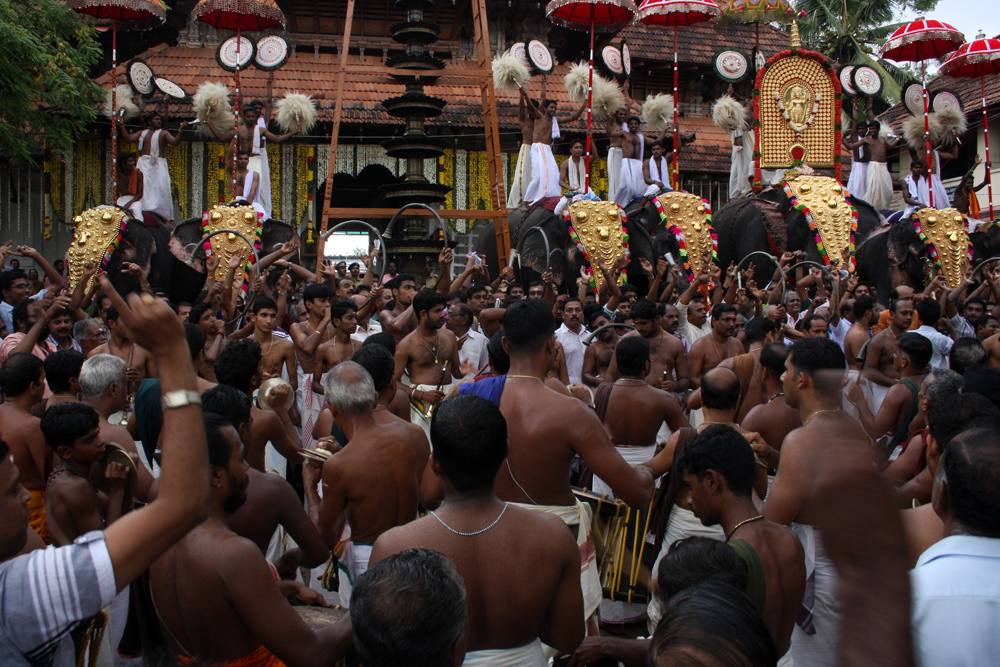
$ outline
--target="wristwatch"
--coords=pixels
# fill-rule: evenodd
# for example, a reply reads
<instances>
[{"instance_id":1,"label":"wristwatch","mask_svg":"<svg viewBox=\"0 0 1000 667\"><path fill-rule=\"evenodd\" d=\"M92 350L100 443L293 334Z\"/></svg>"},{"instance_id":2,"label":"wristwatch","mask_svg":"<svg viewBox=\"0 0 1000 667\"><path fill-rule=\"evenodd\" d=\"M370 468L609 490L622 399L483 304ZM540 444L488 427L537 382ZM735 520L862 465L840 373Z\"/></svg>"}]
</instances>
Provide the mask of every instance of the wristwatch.
<instances>
[{"instance_id":1,"label":"wristwatch","mask_svg":"<svg viewBox=\"0 0 1000 667\"><path fill-rule=\"evenodd\" d=\"M202 405L200 394L196 391L190 390L175 390L162 395L161 406L164 411L171 409L184 407L190 405Z\"/></svg>"}]
</instances>

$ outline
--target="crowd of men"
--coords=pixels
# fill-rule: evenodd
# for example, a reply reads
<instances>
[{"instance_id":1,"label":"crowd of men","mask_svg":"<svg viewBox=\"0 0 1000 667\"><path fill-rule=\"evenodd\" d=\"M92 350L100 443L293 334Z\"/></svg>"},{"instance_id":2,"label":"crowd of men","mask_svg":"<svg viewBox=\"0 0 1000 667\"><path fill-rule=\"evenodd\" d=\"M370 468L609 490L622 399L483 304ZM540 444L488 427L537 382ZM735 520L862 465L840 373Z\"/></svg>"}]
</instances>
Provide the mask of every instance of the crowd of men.
<instances>
[{"instance_id":1,"label":"crowd of men","mask_svg":"<svg viewBox=\"0 0 1000 667\"><path fill-rule=\"evenodd\" d=\"M429 260L427 283L389 263L379 281L371 258L321 267L318 275L300 265L293 241L258 262L249 303L234 283L238 254L224 281L208 280L198 302L173 304L157 293L136 265L121 268L139 279L141 291L122 296L92 263L70 291L61 261L51 264L32 248L1 245L0 314L7 329L0 347L0 537L0 663L74 664L87 639L121 664L331 665L351 651L367 667L398 665L568 665L991 664L1000 625L1000 390L1000 283L988 269L949 290L940 277L919 292L899 282L888 296L838 270L787 271L799 257L787 252L772 275L703 263L690 280L681 267L645 262L647 294L620 280L621 264L597 266L605 278L599 294L582 278L566 289L546 274L524 286L509 268L494 278L471 255L464 271L453 271L450 249ZM648 605L637 612L612 605L595 550L591 496L658 516L647 529L653 561ZM350 610L326 625L309 624L293 603ZM18 268L23 260L46 276L41 283ZM641 629L623 632L623 614Z\"/></svg>"}]
</instances>

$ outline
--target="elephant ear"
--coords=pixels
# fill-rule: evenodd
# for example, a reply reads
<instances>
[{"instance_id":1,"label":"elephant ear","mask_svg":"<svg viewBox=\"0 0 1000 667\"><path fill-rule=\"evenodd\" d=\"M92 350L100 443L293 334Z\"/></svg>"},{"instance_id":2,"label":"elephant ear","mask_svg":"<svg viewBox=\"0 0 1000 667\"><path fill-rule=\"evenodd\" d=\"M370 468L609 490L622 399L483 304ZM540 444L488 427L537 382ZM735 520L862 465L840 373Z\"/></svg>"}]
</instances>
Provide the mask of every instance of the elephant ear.
<instances>
[{"instance_id":1,"label":"elephant ear","mask_svg":"<svg viewBox=\"0 0 1000 667\"><path fill-rule=\"evenodd\" d=\"M262 246L259 252L262 257L278 249L283 244L292 238L299 236L293 226L281 221L272 219L264 222L262 233Z\"/></svg>"},{"instance_id":2,"label":"elephant ear","mask_svg":"<svg viewBox=\"0 0 1000 667\"><path fill-rule=\"evenodd\" d=\"M199 272L205 273L204 258L199 256L191 257L203 237L202 228L202 219L199 217L186 220L177 224L172 232L169 245L170 251L180 262L187 264Z\"/></svg>"}]
</instances>

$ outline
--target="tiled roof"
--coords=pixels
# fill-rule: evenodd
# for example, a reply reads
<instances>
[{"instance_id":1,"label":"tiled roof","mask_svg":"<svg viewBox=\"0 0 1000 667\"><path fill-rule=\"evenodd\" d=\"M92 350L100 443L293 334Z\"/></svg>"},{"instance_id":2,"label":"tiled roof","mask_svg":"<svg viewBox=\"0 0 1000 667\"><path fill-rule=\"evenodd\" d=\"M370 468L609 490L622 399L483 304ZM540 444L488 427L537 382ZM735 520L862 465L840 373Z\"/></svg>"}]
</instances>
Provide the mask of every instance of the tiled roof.
<instances>
[{"instance_id":1,"label":"tiled roof","mask_svg":"<svg viewBox=\"0 0 1000 667\"><path fill-rule=\"evenodd\" d=\"M682 63L710 65L715 54L726 48L737 49L749 55L755 46L755 24L719 26L713 21L677 28L678 58ZM635 23L619 33L615 43L625 40L629 47L634 64L644 61L673 61L673 29ZM789 47L789 36L767 24L759 25L761 53L768 58Z\"/></svg>"}]
</instances>

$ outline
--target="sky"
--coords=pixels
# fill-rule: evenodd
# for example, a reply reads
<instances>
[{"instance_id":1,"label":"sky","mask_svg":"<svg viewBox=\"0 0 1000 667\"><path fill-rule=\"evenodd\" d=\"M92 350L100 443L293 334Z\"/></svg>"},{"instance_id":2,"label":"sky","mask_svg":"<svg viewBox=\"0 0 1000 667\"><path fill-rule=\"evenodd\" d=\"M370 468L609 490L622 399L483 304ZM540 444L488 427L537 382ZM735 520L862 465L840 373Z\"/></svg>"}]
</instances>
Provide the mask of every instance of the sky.
<instances>
[{"instance_id":1,"label":"sky","mask_svg":"<svg viewBox=\"0 0 1000 667\"><path fill-rule=\"evenodd\" d=\"M1000 12L992 0L939 0L936 9L924 14L924 18L940 20L953 26L965 34L966 41L972 41L981 29L988 37L994 37L1000 34ZM917 18L915 12L905 16L904 20Z\"/></svg>"}]
</instances>

